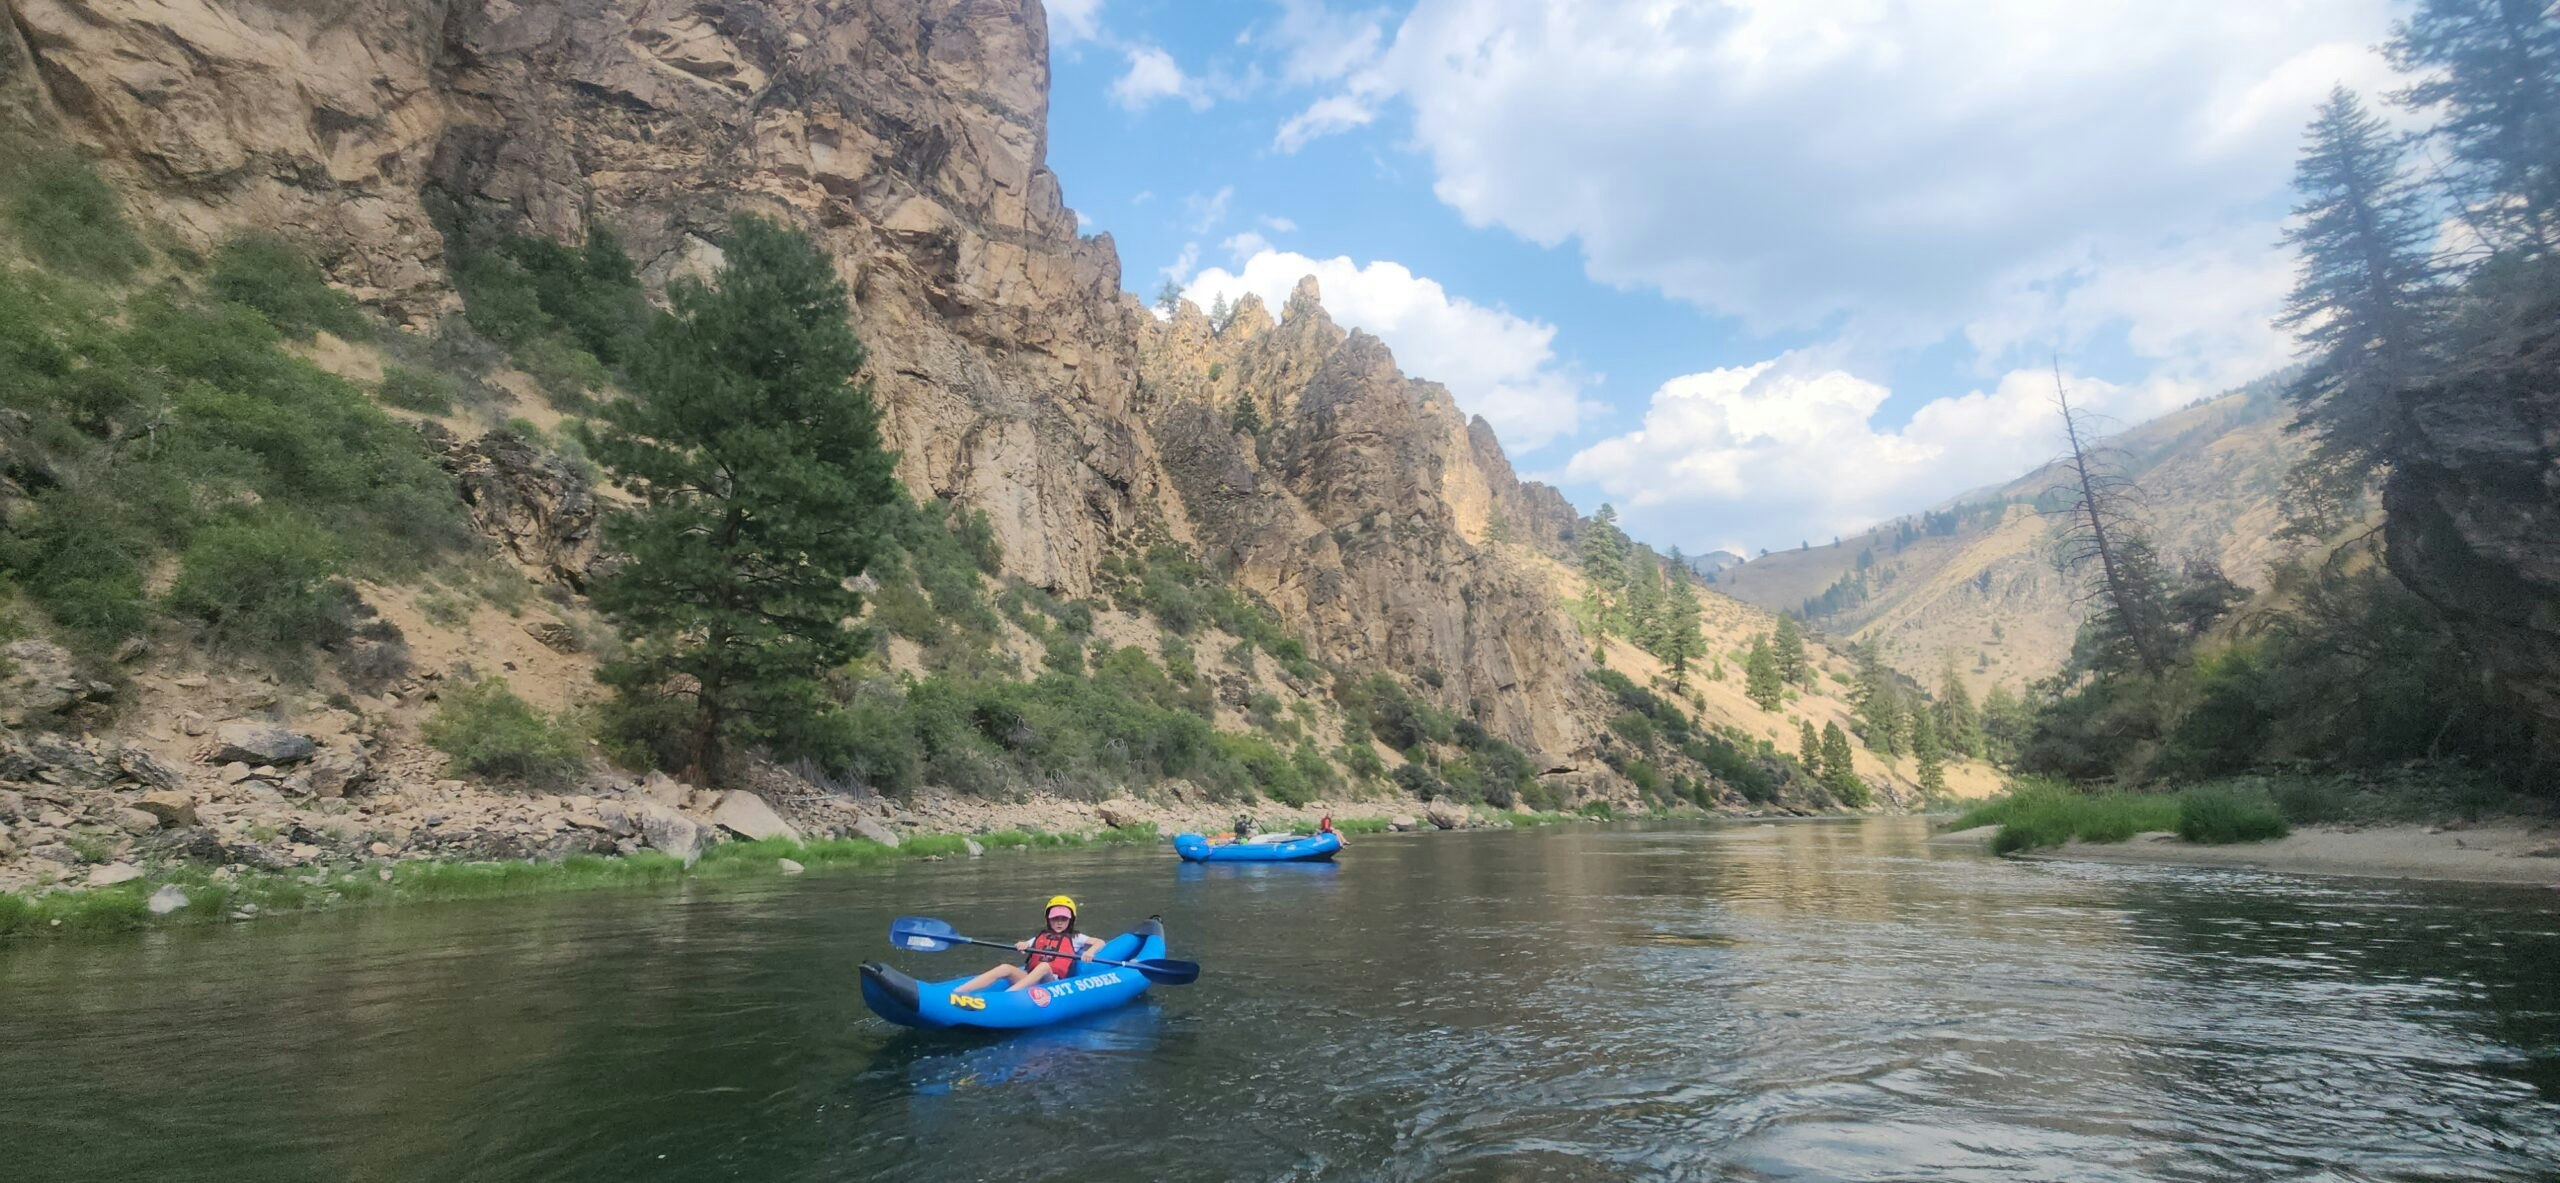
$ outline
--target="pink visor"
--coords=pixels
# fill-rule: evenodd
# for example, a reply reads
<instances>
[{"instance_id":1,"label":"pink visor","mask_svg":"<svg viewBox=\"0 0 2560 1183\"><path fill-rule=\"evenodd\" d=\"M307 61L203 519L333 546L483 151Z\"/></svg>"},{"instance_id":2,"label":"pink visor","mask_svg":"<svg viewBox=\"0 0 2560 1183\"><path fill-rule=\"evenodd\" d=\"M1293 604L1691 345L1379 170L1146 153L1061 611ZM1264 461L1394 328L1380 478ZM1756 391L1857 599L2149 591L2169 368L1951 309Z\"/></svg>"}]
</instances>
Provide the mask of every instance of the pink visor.
<instances>
[{"instance_id":1,"label":"pink visor","mask_svg":"<svg viewBox=\"0 0 2560 1183\"><path fill-rule=\"evenodd\" d=\"M1072 919L1075 913L1072 909L1061 905L1050 908L1046 914L1048 918L1053 919L1063 915Z\"/></svg>"}]
</instances>

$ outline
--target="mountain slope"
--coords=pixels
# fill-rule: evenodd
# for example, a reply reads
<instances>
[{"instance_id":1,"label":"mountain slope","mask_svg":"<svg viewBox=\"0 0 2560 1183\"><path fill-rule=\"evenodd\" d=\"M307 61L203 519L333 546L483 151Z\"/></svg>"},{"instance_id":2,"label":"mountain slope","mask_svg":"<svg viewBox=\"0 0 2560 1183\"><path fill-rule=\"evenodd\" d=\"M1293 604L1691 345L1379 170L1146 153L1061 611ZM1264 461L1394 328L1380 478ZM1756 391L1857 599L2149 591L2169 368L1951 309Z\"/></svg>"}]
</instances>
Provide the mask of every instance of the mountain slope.
<instances>
[{"instance_id":1,"label":"mountain slope","mask_svg":"<svg viewBox=\"0 0 2560 1183\"><path fill-rule=\"evenodd\" d=\"M187 263L250 231L277 233L321 261L331 280L406 330L377 345L314 337L295 351L385 401L397 367L434 353L462 304L455 274L487 258L473 227L557 245L613 228L649 289L717 273L729 215L756 211L810 234L845 277L900 480L922 506L903 571L876 571L884 652L841 672L842 694L900 728L941 726L958 700L976 746L924 769L925 788L967 795L978 819L1020 824L1001 797L1113 790L1030 767L1037 732L1005 689L1113 663L1219 731L1218 749L1351 771L1424 758L1446 782L1405 777L1399 791L1455 791L1501 759L1532 764L1546 801L1637 800L1639 765L1703 804L1745 804L1698 753L1762 769L1780 803L1826 803L1759 742L1786 739L1793 716L1762 713L1725 687L1639 700L1693 734L1685 742L1625 740L1630 694L1594 681L1593 641L1571 613L1573 510L1554 490L1518 479L1488 425L1461 415L1446 390L1402 374L1382 342L1331 323L1311 283L1275 318L1254 303L1221 328L1190 308L1161 321L1124 292L1110 239L1081 237L1046 164L1046 18L1030 0L809 0L753 6L624 0L573 7L352 0L333 9L246 0L133 7L85 0L11 0L0 113L16 130L82 146L160 242L174 285L195 285ZM416 672L374 689L323 683L264 692L180 639L145 651L119 730L164 758L209 806L287 810L272 826L328 841L327 811L261 779L223 780L178 716L198 701L214 718L305 726L325 716L370 763L367 809L382 833L426 834L432 817L517 818L584 809L568 802L502 803L445 771L421 732L443 690L504 669L537 708L562 711L593 697L590 635L604 630L582 600L599 499L553 430L578 408L522 355L449 379L490 399L468 414L400 412L444 428L426 437L494 560L452 587L366 584L364 602L410 639ZM832 832L846 823L816 772L759 767L754 785ZM1354 728L1408 695L1426 705L1418 739ZM1767 618L1708 596L1708 633L1732 647ZM1647 657L1613 641L1603 651L1639 695L1669 689ZM1166 784L1162 794L1193 809L1252 786ZM1907 786L1914 772L1860 759L1873 778ZM707 811L715 797L674 793L660 806ZM104 794L79 805L106 820L124 803ZM890 784L881 767L857 762L854 784ZM1253 405L1268 427L1237 431L1238 405ZM1844 709L1812 694L1797 713Z\"/></svg>"},{"instance_id":2,"label":"mountain slope","mask_svg":"<svg viewBox=\"0 0 2560 1183\"><path fill-rule=\"evenodd\" d=\"M1930 685L1950 663L1977 695L1995 684L2019 685L2059 670L2080 622L2079 586L2051 562L2063 522L2038 514L2063 474L2050 465L1830 545L1770 554L1717 574L1717 589L1771 610L1799 612L1827 634L1879 646L1890 664ZM2138 425L2106 441L2118 469L2134 479L2145 493L2142 513L2169 559L2209 558L2242 585L2263 586L2269 563L2281 553L2278 499L2284 474L2298 453L2274 382L2266 381Z\"/></svg>"}]
</instances>

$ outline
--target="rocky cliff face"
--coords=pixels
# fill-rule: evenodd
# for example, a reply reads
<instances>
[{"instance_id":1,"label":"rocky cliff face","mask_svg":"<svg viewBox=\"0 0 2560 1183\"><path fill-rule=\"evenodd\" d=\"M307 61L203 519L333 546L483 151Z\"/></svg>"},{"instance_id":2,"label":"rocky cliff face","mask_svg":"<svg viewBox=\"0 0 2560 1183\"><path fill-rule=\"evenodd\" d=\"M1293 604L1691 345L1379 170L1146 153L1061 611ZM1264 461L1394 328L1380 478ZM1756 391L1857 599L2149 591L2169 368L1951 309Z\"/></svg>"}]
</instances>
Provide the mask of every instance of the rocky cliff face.
<instances>
[{"instance_id":1,"label":"rocky cliff face","mask_svg":"<svg viewBox=\"0 0 2560 1183\"><path fill-rule=\"evenodd\" d=\"M1584 646L1549 592L1489 542L1504 532L1528 545L1561 546L1574 516L1554 490L1518 482L1487 426L1460 414L1445 388L1401 374L1382 341L1331 322L1312 277L1299 285L1276 325L1252 296L1221 332L1188 303L1169 321L1143 325L1140 349L1145 412L1202 547L1233 562L1243 580L1304 631L1319 656L1356 666L1438 674L1436 691L1446 705L1535 750L1561 753L1582 745L1589 725L1573 709L1583 693ZM1244 403L1265 426L1250 432L1235 428Z\"/></svg>"},{"instance_id":2,"label":"rocky cliff face","mask_svg":"<svg viewBox=\"0 0 2560 1183\"><path fill-rule=\"evenodd\" d=\"M1487 426L1460 416L1444 389L1404 377L1379 341L1332 325L1308 286L1276 322L1257 303L1215 334L1195 310L1162 325L1123 293L1112 242L1080 237L1046 161L1047 25L1037 0L585 0L553 4L501 0L1 0L0 116L85 146L151 219L200 249L247 228L285 233L323 260L335 280L392 314L419 323L453 306L432 206L441 201L566 241L600 220L617 230L654 283L716 266L720 229L733 210L760 212L805 228L830 248L850 286L900 477L920 497L951 497L990 514L1009 574L1069 595L1088 592L1102 557L1155 538L1191 544L1224 558L1328 659L1361 668L1440 671L1445 703L1538 750L1571 751L1587 737L1580 645L1551 598L1487 540L1560 549L1574 517L1555 491L1517 481ZM1276 426L1258 440L1226 430L1235 398L1254 398Z\"/></svg>"}]
</instances>

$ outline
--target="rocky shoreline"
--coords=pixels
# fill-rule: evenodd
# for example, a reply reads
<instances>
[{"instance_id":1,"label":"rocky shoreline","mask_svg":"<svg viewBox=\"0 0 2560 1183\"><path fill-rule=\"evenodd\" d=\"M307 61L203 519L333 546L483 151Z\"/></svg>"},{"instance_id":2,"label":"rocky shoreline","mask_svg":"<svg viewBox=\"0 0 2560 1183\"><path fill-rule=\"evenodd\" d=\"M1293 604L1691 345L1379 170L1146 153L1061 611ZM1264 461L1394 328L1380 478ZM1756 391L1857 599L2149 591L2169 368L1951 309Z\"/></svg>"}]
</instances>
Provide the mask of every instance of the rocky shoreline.
<instances>
[{"instance_id":1,"label":"rocky shoreline","mask_svg":"<svg viewBox=\"0 0 2560 1183\"><path fill-rule=\"evenodd\" d=\"M419 775L423 770L383 759L360 715L334 710L301 731L245 718L210 725L186 716L173 729L185 743L184 764L162 743L0 731L0 895L31 907L49 897L112 892L150 901L149 915L164 915L188 904L184 883L202 890L273 878L344 895L340 888L364 876L386 884L415 867L502 864L557 868L583 855L689 869L728 843L781 852L871 856L922 840L930 851L976 856L992 845L1066 845L1102 840L1149 840L1181 831L1222 832L1244 811L1266 830L1308 828L1325 815L1401 830L1508 825L1507 817L1453 805L1398 797L1242 807L1181 784L1163 786L1147 800L1123 796L1095 803L1042 796L1013 802L930 793L908 801L813 791L808 781L777 769L759 769L751 788L702 789L660 774L596 776L578 792L540 792ZM778 854L763 869L792 870L800 863ZM263 914L251 905L229 911L238 920Z\"/></svg>"}]
</instances>

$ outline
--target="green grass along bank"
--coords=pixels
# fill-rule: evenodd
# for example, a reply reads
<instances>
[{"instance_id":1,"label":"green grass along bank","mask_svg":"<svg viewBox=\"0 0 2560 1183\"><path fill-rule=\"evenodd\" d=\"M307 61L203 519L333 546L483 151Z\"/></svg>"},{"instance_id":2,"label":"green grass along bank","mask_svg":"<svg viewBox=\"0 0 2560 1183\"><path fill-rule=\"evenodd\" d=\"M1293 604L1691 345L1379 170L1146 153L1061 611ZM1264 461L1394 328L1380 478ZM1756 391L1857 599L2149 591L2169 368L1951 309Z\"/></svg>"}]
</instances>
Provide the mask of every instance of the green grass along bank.
<instances>
[{"instance_id":1,"label":"green grass along bank","mask_svg":"<svg viewBox=\"0 0 2560 1183\"><path fill-rule=\"evenodd\" d=\"M1986 842L1995 854L2022 853L2077 843L2122 844L2143 833L2171 832L2190 845L2216 845L2264 842L2286 837L2297 826L2373 826L2476 822L2513 813L2528 804L2481 776L2460 769L2416 768L2369 776L2282 774L2229 777L2159 792L2085 791L2051 778L2021 777L2006 795L1967 810L1940 828L1949 835L1996 826Z\"/></svg>"},{"instance_id":2,"label":"green grass along bank","mask_svg":"<svg viewBox=\"0 0 2560 1183\"><path fill-rule=\"evenodd\" d=\"M973 835L944 833L911 835L894 846L862 838L733 840L709 847L692 863L649 849L625 856L577 855L554 862L409 860L330 870L237 871L188 862L112 886L57 888L40 894L0 892L0 939L123 932L148 927L216 924L347 907L371 907L772 876L786 872L785 859L811 873L884 867L908 860L976 857L973 846L990 855L1017 850L1050 850L1112 845L1155 845L1169 840L1150 822L1071 834L1010 828ZM1575 813L1481 812L1470 815L1471 824L1501 827L1613 820L1616 815L1602 802ZM1337 818L1336 830L1355 836L1387 832L1396 824L1385 816ZM1300 820L1286 827L1294 833L1313 833L1316 823Z\"/></svg>"}]
</instances>

